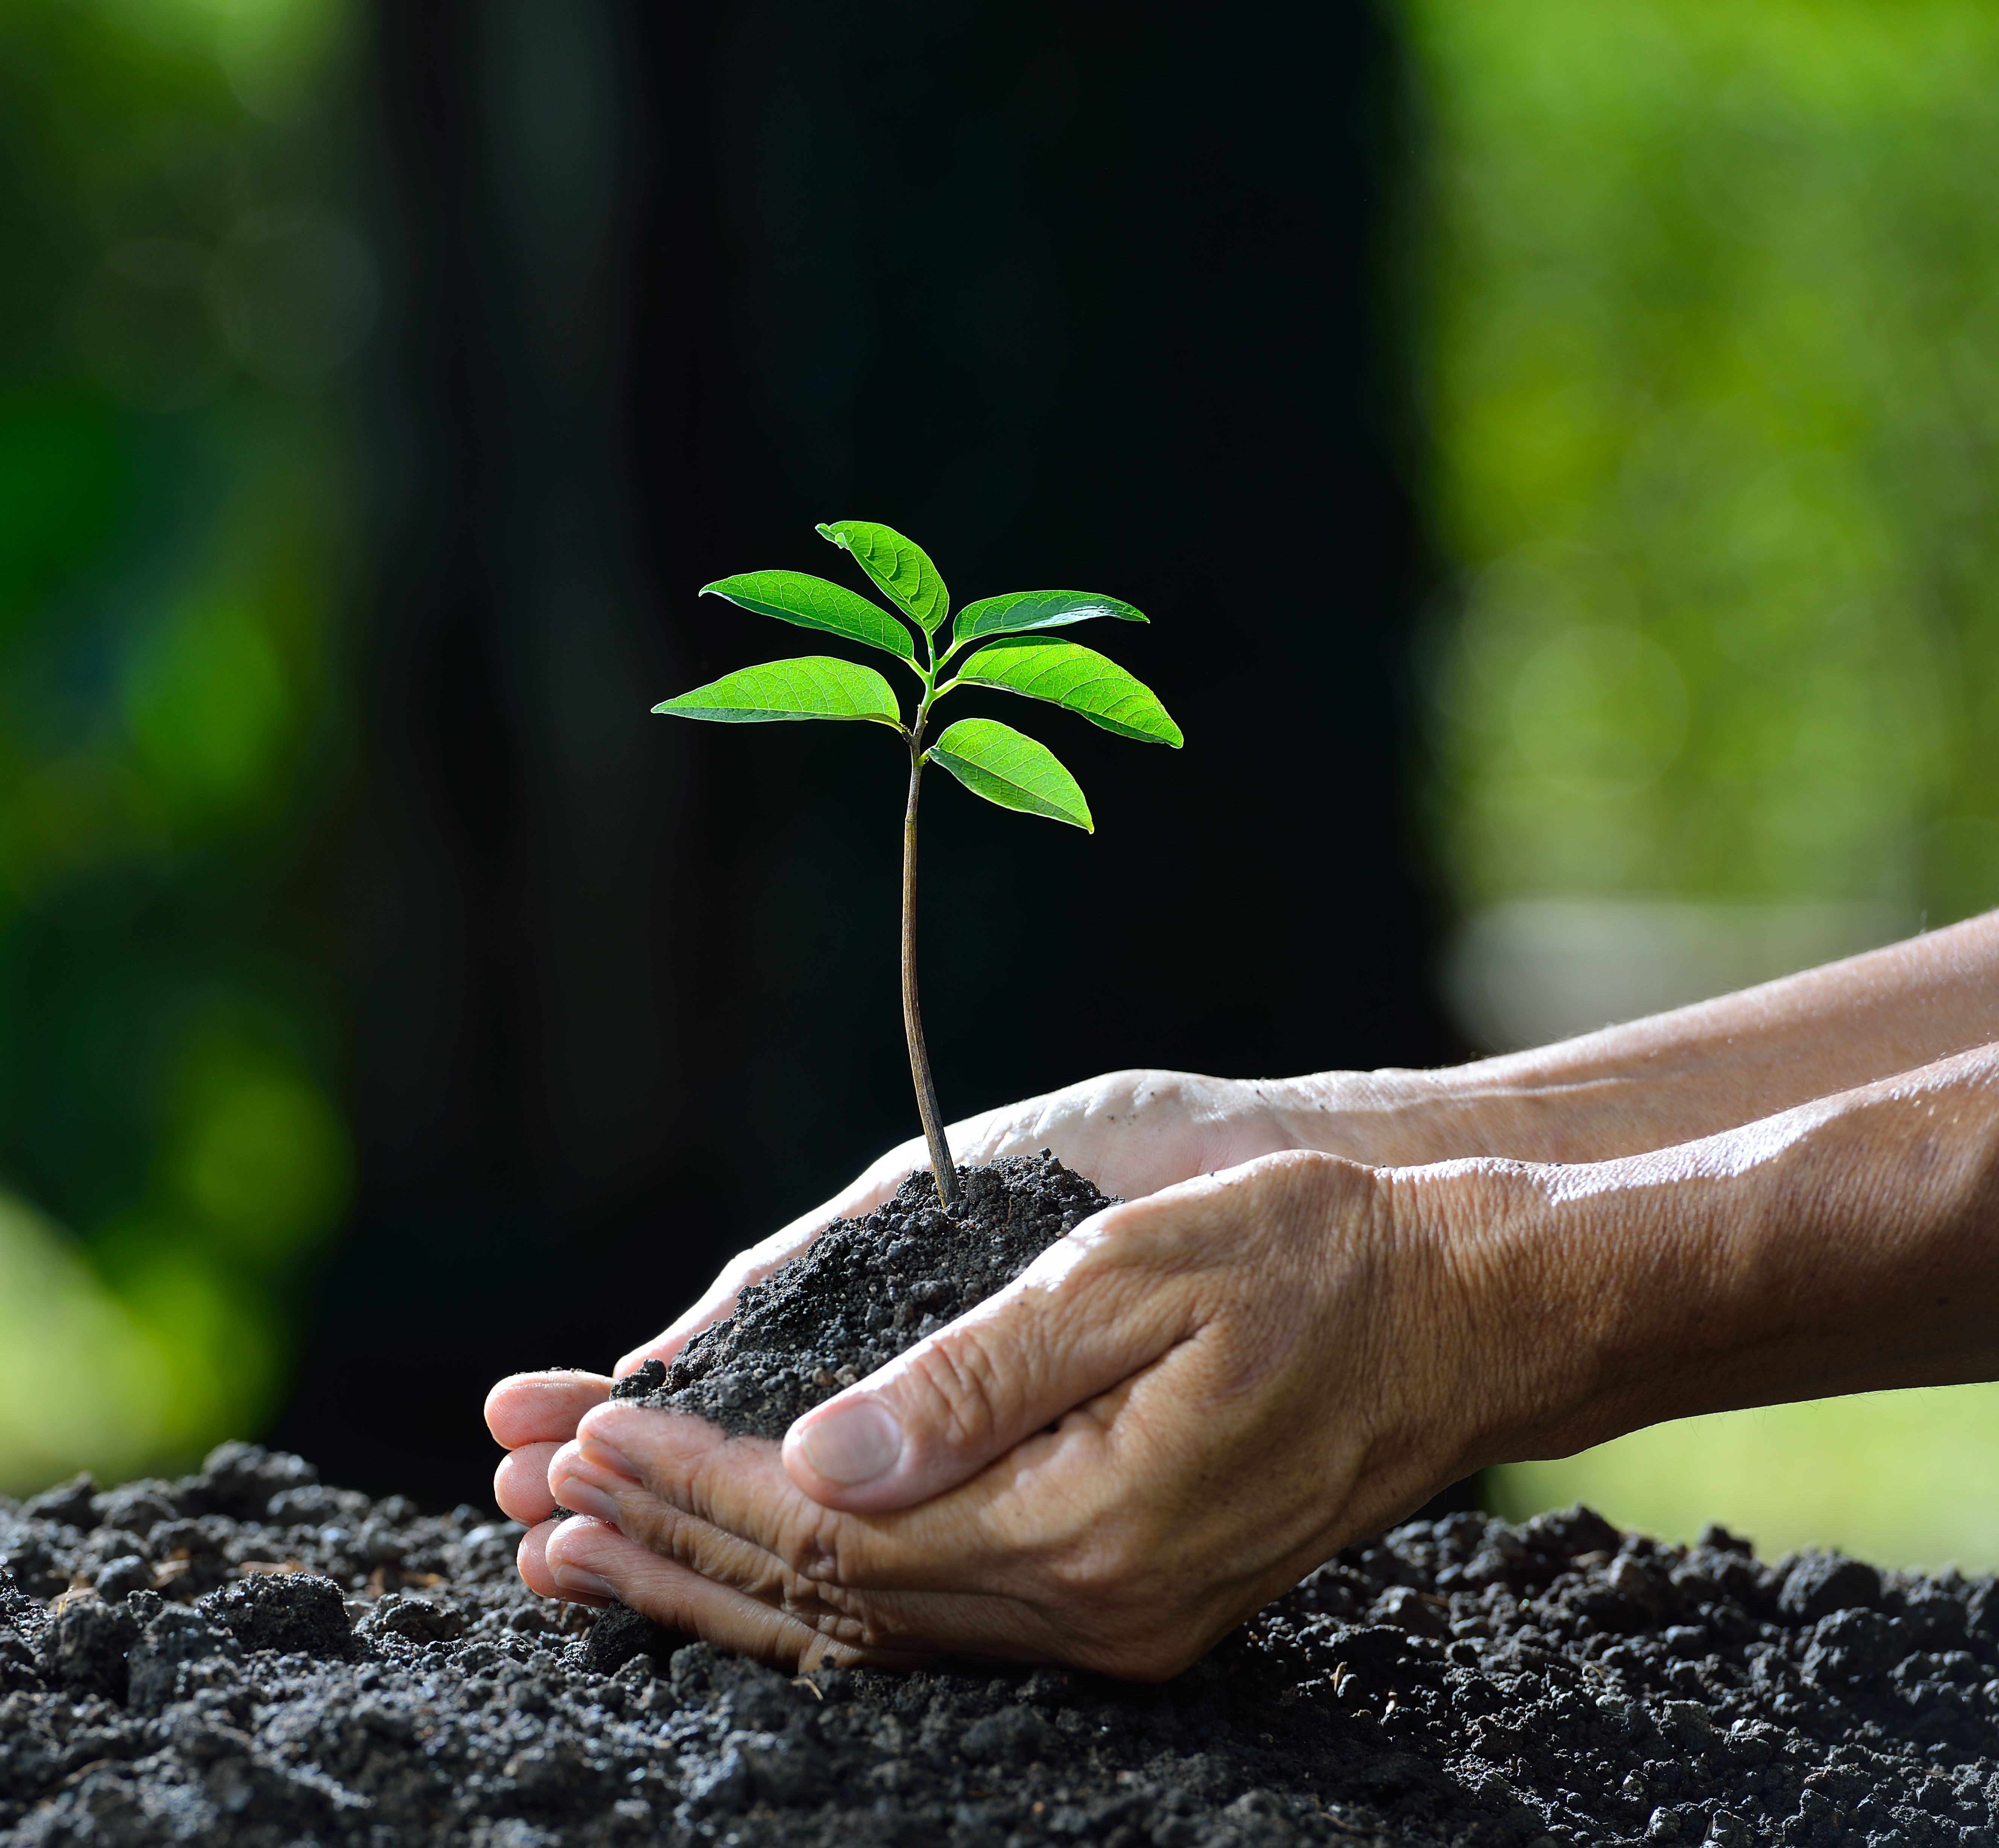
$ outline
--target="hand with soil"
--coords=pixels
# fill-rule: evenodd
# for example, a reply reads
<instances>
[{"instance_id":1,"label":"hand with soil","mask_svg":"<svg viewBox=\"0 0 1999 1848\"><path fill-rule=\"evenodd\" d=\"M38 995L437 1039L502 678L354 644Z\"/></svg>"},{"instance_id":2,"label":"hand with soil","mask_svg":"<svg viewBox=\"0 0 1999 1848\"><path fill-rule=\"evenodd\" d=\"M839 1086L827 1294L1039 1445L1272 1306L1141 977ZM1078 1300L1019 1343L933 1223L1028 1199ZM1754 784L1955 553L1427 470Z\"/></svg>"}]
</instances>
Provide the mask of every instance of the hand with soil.
<instances>
[{"instance_id":1,"label":"hand with soil","mask_svg":"<svg viewBox=\"0 0 1999 1848\"><path fill-rule=\"evenodd\" d=\"M622 1400L596 1405L549 1470L554 1494L588 1518L531 1535L521 1562L530 1585L553 1595L615 1596L660 1620L785 1663L913 1658L942 1649L1011 1659L1062 1659L1143 1678L1173 1672L1329 1552L1328 1520L1344 1509L1372 1531L1460 1459L1434 1448L1464 1386L1450 1356L1467 1350L1459 1295L1441 1268L1405 1261L1374 1171L1337 1158L1294 1152L1272 1156L1105 1210L1053 1244L1013 1285L909 1351L871 1383L883 1389L834 1400L849 1422L830 1460L857 1474L892 1420L916 1442L852 1502L927 1504L869 1518L832 1511L800 1490L785 1469L816 1455L808 1419L784 1454L770 1438L728 1437L707 1420ZM1423 1382L1424 1407L1390 1402L1412 1379Z\"/></svg>"},{"instance_id":2,"label":"hand with soil","mask_svg":"<svg viewBox=\"0 0 1999 1848\"><path fill-rule=\"evenodd\" d=\"M1016 1283L799 1421L782 1445L625 1401L590 1409L549 1469L554 1494L587 1517L531 1536L522 1569L545 1594L616 1596L660 1621L788 1663L864 1655L906 1660L928 1650L1060 1661L1142 1678L1173 1673L1306 1569L1480 1464L1565 1452L1658 1419L1793 1397L1993 1377L1999 1359L1999 1049L1987 1049L1660 1154L1579 1167L1474 1161L1384 1171L1313 1154L1277 1154L1106 1210L1051 1247Z\"/></svg>"},{"instance_id":3,"label":"hand with soil","mask_svg":"<svg viewBox=\"0 0 1999 1848\"><path fill-rule=\"evenodd\" d=\"M801 1420L784 1447L633 1403L605 1403L606 1380L527 1376L495 1391L502 1504L532 1522L562 1502L598 1518L537 1527L522 1545L522 1572L546 1595L620 1597L660 1618L778 1660L948 1649L1062 1659L1133 1674L1167 1673L1308 1567L1481 1462L1559 1454L1663 1417L1883 1385L1986 1377L1997 1362L1990 1320L1994 1077L1990 1054L1948 1058L1896 1081L1866 1082L1999 1037L1999 920L1988 919L1722 1002L1457 1073L1349 1075L1254 1087L1184 1079L1147 1134L1145 1090L1083 1087L1073 1116L1001 1115L954 1147L972 1156L1038 1133L1109 1189L1138 1194L1063 1238L1013 1286ZM639 1356L671 1353L727 1305L730 1280ZM817 1231L816 1214L739 1267L737 1284ZM1154 1191L1195 1150L1194 1167L1246 1160L1225 1174ZM878 1199L896 1177L892 1157L843 1206ZM1355 1161L1296 1151L1342 1141Z\"/></svg>"},{"instance_id":4,"label":"hand with soil","mask_svg":"<svg viewBox=\"0 0 1999 1848\"><path fill-rule=\"evenodd\" d=\"M1313 1150L1376 1166L1411 1166L1475 1156L1557 1162L1595 1161L1650 1152L1713 1134L1999 1040L1999 912L1879 950L1713 1001L1529 1051L1439 1071L1332 1071L1287 1080L1233 1081L1170 1071L1135 1070L1111 1074L953 1124L948 1135L957 1161L968 1167L1045 1149L1110 1195L1135 1200L1183 1181L1285 1150ZM732 1260L698 1300L658 1337L624 1356L614 1371L622 1376L652 1357L669 1361L691 1335L727 1312L740 1289L798 1253L833 1219L858 1217L884 1201L929 1158L920 1135L888 1152L844 1192Z\"/></svg>"},{"instance_id":5,"label":"hand with soil","mask_svg":"<svg viewBox=\"0 0 1999 1848\"><path fill-rule=\"evenodd\" d=\"M947 1134L958 1164L968 1168L1047 1150L1069 1168L1086 1175L1107 1196L1135 1199L1200 1174L1231 1168L1267 1153L1310 1146L1293 1086L1284 1082L1234 1081L1176 1071L1138 1069L1109 1074L952 1124ZM889 1151L842 1193L733 1260L699 1299L657 1338L622 1357L615 1371L622 1376L651 1358L669 1361L693 1334L729 1311L743 1285L766 1275L802 1249L833 1220L859 1218L888 1199L906 1178L928 1165L927 1146L920 1135ZM1376 1083L1370 1074L1331 1075L1358 1085ZM1329 1151L1374 1158L1338 1147L1336 1130ZM1389 1075L1376 1088L1388 1093L1394 1078L1412 1075Z\"/></svg>"},{"instance_id":6,"label":"hand with soil","mask_svg":"<svg viewBox=\"0 0 1999 1848\"><path fill-rule=\"evenodd\" d=\"M1137 1199L1200 1173L1230 1168L1266 1153L1305 1146L1291 1086L1275 1083L1240 1082L1169 1071L1130 1071L1109 1075L951 1125L948 1140L961 1165L982 1166L1001 1158L1049 1150L1069 1168L1090 1176L1107 1196ZM699 1299L660 1335L623 1356L614 1376L629 1376L650 1359L670 1362L695 1335L730 1312L744 1286L767 1277L811 1244L831 1222L858 1220L887 1201L908 1177L927 1165L927 1147L920 1135L889 1151L842 1193L733 1258ZM611 1380L596 1375L533 1372L511 1376L493 1388L486 1407L489 1428L509 1453L496 1473L495 1497L508 1514L534 1527L556 1507L546 1482L548 1466L584 1411L606 1398ZM1351 1076L1384 1097L1391 1086L1360 1074ZM1315 1133L1325 1134L1322 1109L1304 1112Z\"/></svg>"}]
</instances>

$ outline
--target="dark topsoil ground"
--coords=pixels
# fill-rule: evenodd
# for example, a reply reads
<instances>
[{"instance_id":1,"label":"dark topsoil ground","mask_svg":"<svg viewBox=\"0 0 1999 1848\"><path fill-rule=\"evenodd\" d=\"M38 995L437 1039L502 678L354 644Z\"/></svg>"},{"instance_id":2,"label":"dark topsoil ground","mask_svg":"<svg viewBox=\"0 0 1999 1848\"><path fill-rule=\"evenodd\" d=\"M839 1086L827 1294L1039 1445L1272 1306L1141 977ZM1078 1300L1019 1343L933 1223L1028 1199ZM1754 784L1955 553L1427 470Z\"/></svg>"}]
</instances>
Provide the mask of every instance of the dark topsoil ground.
<instances>
[{"instance_id":1,"label":"dark topsoil ground","mask_svg":"<svg viewBox=\"0 0 1999 1848\"><path fill-rule=\"evenodd\" d=\"M301 1459L230 1444L195 1476L96 1491L83 1479L0 1511L0 1843L379 1848L431 1842L487 1848L643 1843L1126 1848L1362 1841L1520 1848L1581 1843L1999 1845L1999 1597L1990 1580L1896 1574L1824 1554L1764 1563L1718 1530L1692 1549L1658 1545L1580 1510L1514 1527L1462 1514L1346 1549L1171 1684L1138 1687L1055 1670L826 1671L797 1680L663 1633L630 1613L540 1604L513 1573L518 1527L464 1507L441 1518L322 1485ZM730 1411L754 1410L802 1348L757 1337L702 1376L749 1375ZM857 1351L875 1336L865 1291L847 1320Z\"/></svg>"}]
</instances>

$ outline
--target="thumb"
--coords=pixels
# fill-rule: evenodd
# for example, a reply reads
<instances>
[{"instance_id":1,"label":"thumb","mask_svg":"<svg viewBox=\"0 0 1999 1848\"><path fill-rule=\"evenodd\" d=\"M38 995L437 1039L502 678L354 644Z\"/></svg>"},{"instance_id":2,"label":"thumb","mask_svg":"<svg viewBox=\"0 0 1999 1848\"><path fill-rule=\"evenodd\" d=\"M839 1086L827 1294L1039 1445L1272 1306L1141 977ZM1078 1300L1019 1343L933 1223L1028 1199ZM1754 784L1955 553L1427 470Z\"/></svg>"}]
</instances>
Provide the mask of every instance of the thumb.
<instances>
[{"instance_id":1,"label":"thumb","mask_svg":"<svg viewBox=\"0 0 1999 1848\"><path fill-rule=\"evenodd\" d=\"M788 1432L781 1452L785 1469L797 1486L824 1507L872 1512L913 1506L964 1482L1026 1438L1146 1366L1191 1332L1192 1304L1152 1266L1119 1255L1144 1241L1118 1237L1121 1219L1143 1212L1146 1203L1111 1209L1049 1251L1013 1283L857 1385L800 1417Z\"/></svg>"}]
</instances>

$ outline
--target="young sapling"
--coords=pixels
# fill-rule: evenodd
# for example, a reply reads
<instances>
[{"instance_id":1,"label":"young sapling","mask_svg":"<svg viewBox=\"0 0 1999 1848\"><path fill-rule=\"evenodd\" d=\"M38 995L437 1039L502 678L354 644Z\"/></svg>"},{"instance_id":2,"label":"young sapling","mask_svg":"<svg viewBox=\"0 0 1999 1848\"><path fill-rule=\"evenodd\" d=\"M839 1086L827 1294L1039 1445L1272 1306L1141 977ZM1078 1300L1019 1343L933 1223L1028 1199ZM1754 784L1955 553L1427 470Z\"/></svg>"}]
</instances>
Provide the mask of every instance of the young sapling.
<instances>
[{"instance_id":1,"label":"young sapling","mask_svg":"<svg viewBox=\"0 0 1999 1848\"><path fill-rule=\"evenodd\" d=\"M878 522L843 520L816 529L849 555L892 604L889 609L830 580L790 570L757 570L702 587L747 610L875 647L900 659L920 683L913 715L906 723L889 683L875 670L825 655L790 659L746 668L655 706L653 711L724 723L828 719L873 722L894 728L905 741L911 764L902 840L901 976L904 1026L916 1101L941 1202L955 1212L961 1193L943 1125L922 1028L915 953L917 815L923 770L934 762L990 802L1093 831L1093 822L1076 780L1046 747L1006 725L986 718L960 719L924 744L935 704L961 685L986 686L1058 704L1122 737L1180 747L1183 735L1151 690L1104 656L1069 642L1042 639L1034 633L1103 616L1141 623L1148 620L1135 607L1110 597L1065 590L1017 592L986 598L958 611L941 654L937 637L951 611L945 585L930 558L912 541Z\"/></svg>"}]
</instances>

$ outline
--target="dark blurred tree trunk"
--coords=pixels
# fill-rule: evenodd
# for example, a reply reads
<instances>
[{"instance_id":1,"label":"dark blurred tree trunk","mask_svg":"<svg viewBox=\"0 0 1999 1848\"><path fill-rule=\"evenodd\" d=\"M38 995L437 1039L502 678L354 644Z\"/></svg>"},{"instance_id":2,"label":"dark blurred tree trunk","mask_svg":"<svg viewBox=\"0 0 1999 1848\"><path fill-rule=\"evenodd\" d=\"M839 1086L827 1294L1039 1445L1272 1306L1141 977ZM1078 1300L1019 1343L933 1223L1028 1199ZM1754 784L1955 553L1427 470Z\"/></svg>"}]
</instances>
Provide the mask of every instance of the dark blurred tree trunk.
<instances>
[{"instance_id":1,"label":"dark blurred tree trunk","mask_svg":"<svg viewBox=\"0 0 1999 1848\"><path fill-rule=\"evenodd\" d=\"M884 518L923 541L961 598L1052 583L1116 593L1155 618L1104 640L1169 704L1190 742L1171 754L1013 707L1076 770L1100 821L1093 839L1004 815L940 787L924 845L925 1002L945 1109L952 1115L1117 1065L1153 1062L1247 1075L1438 1057L1427 915L1410 852L1405 656L1425 565L1400 451L1408 385L1382 308L1385 207L1401 157L1399 53L1366 1L1249 5L716 5L460 0L375 12L376 195L391 312L374 382L378 603L361 652L373 792L353 872L363 1196L355 1230L329 1270L301 1394L282 1432L345 1480L467 1493L483 1477L476 1406L489 1379L517 1365L605 1365L674 1313L729 1251L803 1209L914 1125L896 1002L897 753L867 728L671 727L646 708L713 672L807 647L797 635L692 594L722 572L781 564L841 576L815 520Z\"/></svg>"}]
</instances>

